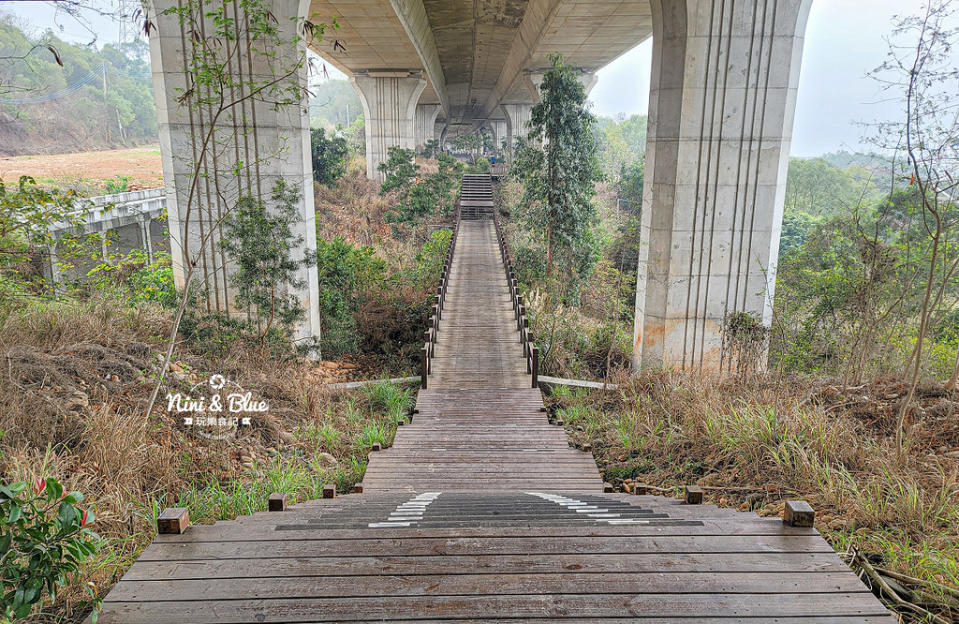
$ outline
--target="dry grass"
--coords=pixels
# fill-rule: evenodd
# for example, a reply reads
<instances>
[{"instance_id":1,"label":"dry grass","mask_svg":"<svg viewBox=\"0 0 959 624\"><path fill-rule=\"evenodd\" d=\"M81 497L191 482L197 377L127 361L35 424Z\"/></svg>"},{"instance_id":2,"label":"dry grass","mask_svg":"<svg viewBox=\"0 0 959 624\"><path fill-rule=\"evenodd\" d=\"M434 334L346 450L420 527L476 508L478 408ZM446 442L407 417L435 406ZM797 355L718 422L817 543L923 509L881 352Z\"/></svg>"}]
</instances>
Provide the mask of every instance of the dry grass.
<instances>
[{"instance_id":1,"label":"dry grass","mask_svg":"<svg viewBox=\"0 0 959 624\"><path fill-rule=\"evenodd\" d=\"M80 490L98 517L94 528L105 540L95 561L86 567L82 582L92 581L104 595L152 538L156 514L165 506L187 505L195 522L211 522L264 508L270 491L287 491L300 499L317 497L324 482L335 482L342 492L361 479L372 443L391 444L397 421L405 417L412 393L385 384L350 394L329 392L323 385L335 372L348 377L350 363L333 370L328 362L308 365L291 358L279 361L253 344L238 341L219 361L193 353L189 344L180 346L170 390L188 390L214 373L223 374L271 406L268 412L254 416L250 427L242 427L235 437L217 441L201 436L167 411L164 400L147 419L144 414L161 342L169 327L169 311L149 305L130 306L105 296L85 300L7 304L0 315L0 350L3 356L3 373L0 377L0 463L5 483L53 475L69 489ZM84 617L82 584L77 583L31 619L37 622L79 621Z\"/></svg>"},{"instance_id":2,"label":"dry grass","mask_svg":"<svg viewBox=\"0 0 959 624\"><path fill-rule=\"evenodd\" d=\"M692 482L709 487L707 497L719 505L757 510L762 515L780 514L786 498L805 498L818 510L818 526L840 551L853 545L877 556L885 566L904 573L959 588L959 437L956 429L959 416L959 398L928 390L923 410L926 415L911 433L910 453L897 455L892 427L897 384L887 383L847 391L821 380L768 378L718 380L691 374L647 373L634 378L622 373L615 381L620 384L618 392L574 392L559 387L549 402L553 416L563 420L572 440L578 445L590 444L607 481L629 492L637 482L670 489Z\"/></svg>"}]
</instances>

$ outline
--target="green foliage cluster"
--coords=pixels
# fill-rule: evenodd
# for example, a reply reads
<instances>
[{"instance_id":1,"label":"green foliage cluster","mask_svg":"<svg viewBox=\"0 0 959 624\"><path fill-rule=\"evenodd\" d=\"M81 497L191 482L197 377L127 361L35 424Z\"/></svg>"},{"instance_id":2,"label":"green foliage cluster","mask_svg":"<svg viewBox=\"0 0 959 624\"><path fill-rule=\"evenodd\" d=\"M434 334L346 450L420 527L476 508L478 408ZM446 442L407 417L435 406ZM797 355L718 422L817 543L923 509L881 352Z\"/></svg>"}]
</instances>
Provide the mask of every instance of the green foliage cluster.
<instances>
[{"instance_id":1,"label":"green foliage cluster","mask_svg":"<svg viewBox=\"0 0 959 624\"><path fill-rule=\"evenodd\" d=\"M397 192L399 201L393 210L386 215L386 221L396 226L403 225L412 225L427 217L437 214L450 215L455 205L457 186L463 170L463 165L455 159L442 153L438 155L438 171L424 176L415 162L414 150L391 146L388 151L388 160L379 165L379 170L385 173L386 177L380 188L380 194L384 195L393 191Z\"/></svg>"},{"instance_id":2,"label":"green foliage cluster","mask_svg":"<svg viewBox=\"0 0 959 624\"><path fill-rule=\"evenodd\" d=\"M615 119L600 117L593 128L594 137L597 148L597 160L601 170L607 179L614 180L625 170L645 161L647 130L647 117L643 115L633 115L627 118Z\"/></svg>"},{"instance_id":3,"label":"green foliage cluster","mask_svg":"<svg viewBox=\"0 0 959 624\"><path fill-rule=\"evenodd\" d=\"M345 138L331 135L327 137L324 128L312 128L310 133L311 141L312 173L315 181L328 187L332 187L337 179L345 173L348 153L348 145Z\"/></svg>"},{"instance_id":4,"label":"green foliage cluster","mask_svg":"<svg viewBox=\"0 0 959 624\"><path fill-rule=\"evenodd\" d=\"M100 538L88 528L94 521L94 513L77 506L84 500L80 492L65 492L57 479L37 479L31 488L23 481L0 486L0 565L3 586L2 613L6 618L19 619L26 617L45 595L54 601L59 588L67 584L80 570L80 566L96 553Z\"/></svg>"},{"instance_id":5,"label":"green foliage cluster","mask_svg":"<svg viewBox=\"0 0 959 624\"><path fill-rule=\"evenodd\" d=\"M158 251L155 260L151 263L146 251L138 249L124 255L110 257L108 261L97 264L86 275L92 285L101 291L114 290L131 304L146 302L155 302L167 308L175 307L177 300L174 283L173 271L169 254Z\"/></svg>"},{"instance_id":6,"label":"green foliage cluster","mask_svg":"<svg viewBox=\"0 0 959 624\"><path fill-rule=\"evenodd\" d=\"M391 270L385 261L376 255L373 247L352 245L339 236L329 241L319 238L317 242L317 261L321 312L323 352L325 357L338 357L347 353L366 352L408 359L414 354L411 348L417 346L419 330L424 322L430 295L428 289L438 279L451 237L450 229L442 229L432 233L417 251L410 264L400 270Z\"/></svg>"},{"instance_id":7,"label":"green foliage cluster","mask_svg":"<svg viewBox=\"0 0 959 624\"><path fill-rule=\"evenodd\" d=\"M348 80L342 79L327 79L310 85L310 118L311 126L331 130L349 127L362 117L363 113L362 104L356 90Z\"/></svg>"},{"instance_id":8,"label":"green foliage cluster","mask_svg":"<svg viewBox=\"0 0 959 624\"><path fill-rule=\"evenodd\" d=\"M136 41L119 45L106 45L101 48L67 43L48 30L35 38L22 32L10 17L0 14L0 110L14 118L17 130L28 140L4 146L3 150L13 154L18 144L28 149L38 135L102 145L142 143L156 141L157 126L147 42ZM37 99L41 102L22 102Z\"/></svg>"},{"instance_id":9,"label":"green foliage cluster","mask_svg":"<svg viewBox=\"0 0 959 624\"><path fill-rule=\"evenodd\" d=\"M866 375L901 371L903 359L915 341L915 322L924 290L923 267L927 270L932 243L930 232L921 215L921 204L914 188L905 188L864 206L832 211L816 218L803 211L788 211L784 218L784 237L780 248L771 353L773 361L787 370L841 373L856 381ZM942 254L933 273L944 277L939 311L933 315L932 336L939 344L932 349L955 355L956 342L951 330L956 322L952 313L959 298L959 278L948 272L959 252L959 208L949 203L942 211L948 235L939 243ZM949 376L949 355L928 362L936 376Z\"/></svg>"}]
</instances>

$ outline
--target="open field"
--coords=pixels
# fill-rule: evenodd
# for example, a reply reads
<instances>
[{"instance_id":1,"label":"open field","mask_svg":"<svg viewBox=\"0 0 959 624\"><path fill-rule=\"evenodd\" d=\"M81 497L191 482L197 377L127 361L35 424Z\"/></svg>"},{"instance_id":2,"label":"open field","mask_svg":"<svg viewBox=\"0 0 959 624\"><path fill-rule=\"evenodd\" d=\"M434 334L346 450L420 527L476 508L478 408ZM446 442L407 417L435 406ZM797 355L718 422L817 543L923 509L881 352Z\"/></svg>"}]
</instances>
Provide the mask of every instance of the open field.
<instances>
[{"instance_id":1,"label":"open field","mask_svg":"<svg viewBox=\"0 0 959 624\"><path fill-rule=\"evenodd\" d=\"M0 178L6 184L14 183L23 175L32 176L41 184L73 189L85 195L94 195L108 192L107 183L111 181L117 182L119 177L128 178L125 190L134 190L159 186L163 183L159 145L150 145L135 148L63 154L35 155L0 157Z\"/></svg>"}]
</instances>

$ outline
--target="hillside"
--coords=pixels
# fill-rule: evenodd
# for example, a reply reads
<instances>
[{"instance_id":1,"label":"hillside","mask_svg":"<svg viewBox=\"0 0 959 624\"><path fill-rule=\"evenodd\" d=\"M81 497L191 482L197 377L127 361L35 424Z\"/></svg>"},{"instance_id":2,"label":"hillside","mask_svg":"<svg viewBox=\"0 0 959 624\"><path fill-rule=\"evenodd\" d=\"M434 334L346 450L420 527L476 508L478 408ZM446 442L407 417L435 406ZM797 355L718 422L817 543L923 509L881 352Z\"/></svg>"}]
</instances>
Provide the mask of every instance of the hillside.
<instances>
[{"instance_id":1,"label":"hillside","mask_svg":"<svg viewBox=\"0 0 959 624\"><path fill-rule=\"evenodd\" d=\"M49 30L36 38L26 34L9 15L0 13L0 155L40 154L95 150L156 142L157 126L147 43L141 40L119 46L106 45L99 48L66 43Z\"/></svg>"}]
</instances>

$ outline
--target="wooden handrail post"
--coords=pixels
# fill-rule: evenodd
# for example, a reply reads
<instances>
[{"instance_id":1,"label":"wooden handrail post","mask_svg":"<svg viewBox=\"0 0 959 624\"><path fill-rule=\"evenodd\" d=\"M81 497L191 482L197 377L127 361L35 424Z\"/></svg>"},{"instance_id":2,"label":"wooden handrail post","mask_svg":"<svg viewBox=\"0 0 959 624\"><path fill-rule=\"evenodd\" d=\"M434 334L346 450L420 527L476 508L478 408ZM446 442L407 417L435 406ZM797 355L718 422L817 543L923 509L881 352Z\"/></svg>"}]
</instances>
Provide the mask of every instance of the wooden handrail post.
<instances>
[{"instance_id":1,"label":"wooden handrail post","mask_svg":"<svg viewBox=\"0 0 959 624\"><path fill-rule=\"evenodd\" d=\"M532 361L531 365L532 371L531 370L532 378L532 388L538 388L539 362L539 348L533 344L532 349Z\"/></svg>"},{"instance_id":2,"label":"wooden handrail post","mask_svg":"<svg viewBox=\"0 0 959 624\"><path fill-rule=\"evenodd\" d=\"M429 350L427 346L424 346L421 350L421 389L427 389L427 379L429 372Z\"/></svg>"}]
</instances>

